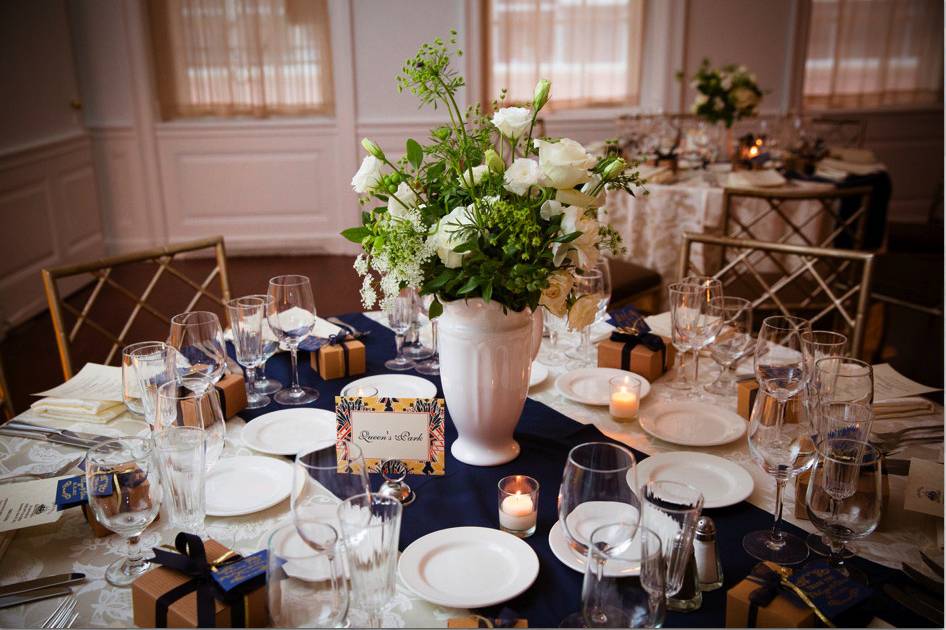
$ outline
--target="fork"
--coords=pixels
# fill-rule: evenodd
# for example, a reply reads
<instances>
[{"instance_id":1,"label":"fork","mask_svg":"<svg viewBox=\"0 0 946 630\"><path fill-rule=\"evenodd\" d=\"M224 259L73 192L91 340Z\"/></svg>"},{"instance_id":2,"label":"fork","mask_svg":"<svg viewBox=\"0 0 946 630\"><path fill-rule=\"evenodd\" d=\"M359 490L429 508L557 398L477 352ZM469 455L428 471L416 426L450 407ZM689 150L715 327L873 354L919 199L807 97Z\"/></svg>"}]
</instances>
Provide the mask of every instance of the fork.
<instances>
[{"instance_id":1,"label":"fork","mask_svg":"<svg viewBox=\"0 0 946 630\"><path fill-rule=\"evenodd\" d=\"M77 599L73 596L69 596L62 600L62 601L54 612L42 623L42 628L66 628L71 627L78 615L76 611L77 603Z\"/></svg>"},{"instance_id":2,"label":"fork","mask_svg":"<svg viewBox=\"0 0 946 630\"><path fill-rule=\"evenodd\" d=\"M27 479L42 479L60 476L77 466L85 458L85 454L68 462L58 469L40 473L24 473L15 475L8 477L0 478L0 484Z\"/></svg>"},{"instance_id":3,"label":"fork","mask_svg":"<svg viewBox=\"0 0 946 630\"><path fill-rule=\"evenodd\" d=\"M872 436L880 440L885 440L898 438L908 433L919 431L928 431L937 430L941 433L943 432L944 424L933 424L931 425L923 425L910 427L896 431L882 432L873 432Z\"/></svg>"}]
</instances>

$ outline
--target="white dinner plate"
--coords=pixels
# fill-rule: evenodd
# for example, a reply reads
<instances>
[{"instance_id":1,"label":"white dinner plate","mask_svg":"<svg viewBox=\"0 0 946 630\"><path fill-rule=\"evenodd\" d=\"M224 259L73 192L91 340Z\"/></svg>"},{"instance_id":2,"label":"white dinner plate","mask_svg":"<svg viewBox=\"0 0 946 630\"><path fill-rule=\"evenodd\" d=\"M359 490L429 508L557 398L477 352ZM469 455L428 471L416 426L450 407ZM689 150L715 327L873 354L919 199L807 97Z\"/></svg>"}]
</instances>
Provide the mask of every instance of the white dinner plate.
<instances>
[{"instance_id":1,"label":"white dinner plate","mask_svg":"<svg viewBox=\"0 0 946 630\"><path fill-rule=\"evenodd\" d=\"M747 499L753 491L754 483L752 476L738 463L714 455L703 453L686 451L661 453L650 456L637 464L637 480L641 484L651 481L670 481L687 483L700 491L704 498L704 508L717 508L733 505Z\"/></svg>"},{"instance_id":2,"label":"white dinner plate","mask_svg":"<svg viewBox=\"0 0 946 630\"><path fill-rule=\"evenodd\" d=\"M537 556L530 546L521 539L497 529L478 527L458 527L433 532L411 543L402 553L398 565L398 573L403 582L420 597L436 605L460 608L476 608L494 605L516 597L530 587L538 575L539 563Z\"/></svg>"},{"instance_id":3,"label":"white dinner plate","mask_svg":"<svg viewBox=\"0 0 946 630\"><path fill-rule=\"evenodd\" d=\"M533 361L531 368L529 386L531 388L545 381L549 374L549 369L544 365L537 361Z\"/></svg>"},{"instance_id":4,"label":"white dinner plate","mask_svg":"<svg viewBox=\"0 0 946 630\"><path fill-rule=\"evenodd\" d=\"M370 387L378 390L379 396L397 398L435 398L437 394L437 388L432 382L420 377L408 375L384 374L365 377L352 382L345 386L341 392L342 396L354 395L359 387Z\"/></svg>"},{"instance_id":5,"label":"white dinner plate","mask_svg":"<svg viewBox=\"0 0 946 630\"><path fill-rule=\"evenodd\" d=\"M652 436L668 442L685 446L715 446L729 443L743 436L746 430L746 421L735 412L702 402L682 401L674 402L658 402L641 409L639 422L642 429Z\"/></svg>"},{"instance_id":6,"label":"white dinner plate","mask_svg":"<svg viewBox=\"0 0 946 630\"><path fill-rule=\"evenodd\" d=\"M571 548L568 543L561 522L557 521L550 530L548 539L550 548L557 559L569 568L579 573L584 574L586 570L587 558ZM626 566L619 570L609 569L606 562L605 569L605 574L609 576L616 576L621 574L628 575L634 575L634 568L628 570ZM631 549L640 544L638 539L637 543L632 543Z\"/></svg>"},{"instance_id":7,"label":"white dinner plate","mask_svg":"<svg viewBox=\"0 0 946 630\"><path fill-rule=\"evenodd\" d=\"M563 373L556 379L555 386L559 393L566 398L584 404L600 406L608 406L610 399L610 379L619 376L631 375L641 383L641 399L649 394L651 387L649 382L643 377L634 373L614 368L589 367L578 369Z\"/></svg>"},{"instance_id":8,"label":"white dinner plate","mask_svg":"<svg viewBox=\"0 0 946 630\"><path fill-rule=\"evenodd\" d=\"M292 486L293 468L287 461L270 457L256 456L239 456L220 459L208 473L205 486L206 500L206 515L211 516L232 516L248 514L264 510L277 504L289 496Z\"/></svg>"},{"instance_id":9,"label":"white dinner plate","mask_svg":"<svg viewBox=\"0 0 946 630\"><path fill-rule=\"evenodd\" d=\"M336 418L334 413L326 410L300 407L271 412L258 417L247 424L242 431L243 442L249 447L259 452L276 455L294 455L323 446L328 446L336 442Z\"/></svg>"}]
</instances>

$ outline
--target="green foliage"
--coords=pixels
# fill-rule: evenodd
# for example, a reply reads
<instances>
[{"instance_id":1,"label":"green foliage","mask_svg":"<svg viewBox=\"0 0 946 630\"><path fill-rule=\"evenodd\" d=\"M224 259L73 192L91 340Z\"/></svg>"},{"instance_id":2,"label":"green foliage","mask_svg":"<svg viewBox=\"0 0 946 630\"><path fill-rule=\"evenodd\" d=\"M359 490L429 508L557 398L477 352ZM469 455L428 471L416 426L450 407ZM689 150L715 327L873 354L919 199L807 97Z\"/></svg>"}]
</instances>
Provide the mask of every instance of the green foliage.
<instances>
[{"instance_id":1,"label":"green foliage","mask_svg":"<svg viewBox=\"0 0 946 630\"><path fill-rule=\"evenodd\" d=\"M691 108L694 113L712 123L722 121L730 128L736 120L754 115L763 95L763 91L756 84L755 76L744 67L733 64L726 65L719 69L712 68L709 59L704 59L693 78L691 84L699 93ZM678 78L682 78L682 73L678 73Z\"/></svg>"}]
</instances>

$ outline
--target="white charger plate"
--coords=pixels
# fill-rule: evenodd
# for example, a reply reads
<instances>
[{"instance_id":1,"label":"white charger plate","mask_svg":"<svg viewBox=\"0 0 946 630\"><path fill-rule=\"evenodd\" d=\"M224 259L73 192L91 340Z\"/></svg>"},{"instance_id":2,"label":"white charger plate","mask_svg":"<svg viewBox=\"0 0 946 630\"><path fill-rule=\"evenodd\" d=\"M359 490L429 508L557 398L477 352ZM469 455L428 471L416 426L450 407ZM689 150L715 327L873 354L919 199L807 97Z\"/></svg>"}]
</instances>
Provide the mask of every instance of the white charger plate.
<instances>
[{"instance_id":1,"label":"white charger plate","mask_svg":"<svg viewBox=\"0 0 946 630\"><path fill-rule=\"evenodd\" d=\"M275 411L262 415L248 423L243 429L242 438L246 446L263 453L278 455L293 455L319 447L333 444L336 440L336 417L332 411L300 407Z\"/></svg>"},{"instance_id":2,"label":"white charger plate","mask_svg":"<svg viewBox=\"0 0 946 630\"><path fill-rule=\"evenodd\" d=\"M641 409L639 419L640 427L650 435L670 443L686 446L715 446L729 443L743 436L746 431L746 421L735 412L702 402L686 401L670 401L649 405Z\"/></svg>"},{"instance_id":3,"label":"white charger plate","mask_svg":"<svg viewBox=\"0 0 946 630\"><path fill-rule=\"evenodd\" d=\"M651 385L644 377L628 371L612 368L589 367L569 371L562 374L556 379L555 385L558 392L567 399L584 404L599 406L607 406L610 401L610 379L619 376L631 375L641 383L640 398L645 398L651 390Z\"/></svg>"},{"instance_id":4,"label":"white charger plate","mask_svg":"<svg viewBox=\"0 0 946 630\"><path fill-rule=\"evenodd\" d=\"M370 387L376 389L381 397L406 398L435 398L437 394L437 387L430 381L413 375L383 374L361 378L350 383L343 388L341 394L343 396L351 396L359 388Z\"/></svg>"},{"instance_id":5,"label":"white charger plate","mask_svg":"<svg viewBox=\"0 0 946 630\"><path fill-rule=\"evenodd\" d=\"M531 388L545 381L549 374L549 368L537 361L533 361L531 368L529 386Z\"/></svg>"},{"instance_id":6,"label":"white charger plate","mask_svg":"<svg viewBox=\"0 0 946 630\"><path fill-rule=\"evenodd\" d=\"M402 553L398 565L398 573L402 581L418 596L436 605L460 608L476 608L493 605L512 599L530 587L538 575L539 563L537 556L530 546L519 538L496 529L477 527L458 527L433 532L411 543Z\"/></svg>"},{"instance_id":7,"label":"white charger plate","mask_svg":"<svg viewBox=\"0 0 946 630\"><path fill-rule=\"evenodd\" d=\"M580 554L569 545L561 521L557 521L550 530L548 539L550 548L557 559L567 567L577 572L584 574L586 570L587 557ZM620 569L609 569L606 562L605 569L605 574L609 576L628 575L636 574L634 569L625 566ZM604 525L610 524L616 520L605 517L595 524L595 528ZM640 545L639 540L632 542L632 551L634 545ZM639 568L635 571L639 573Z\"/></svg>"},{"instance_id":8,"label":"white charger plate","mask_svg":"<svg viewBox=\"0 0 946 630\"><path fill-rule=\"evenodd\" d=\"M249 514L264 510L279 503L289 496L292 488L293 468L288 462L276 458L259 456L239 456L220 459L207 474L205 489L206 495L206 515L211 516L233 516Z\"/></svg>"},{"instance_id":9,"label":"white charger plate","mask_svg":"<svg viewBox=\"0 0 946 630\"><path fill-rule=\"evenodd\" d=\"M650 456L637 464L637 479L642 484L651 481L670 481L686 483L698 489L704 496L704 508L717 508L733 505L747 499L754 489L754 482L750 473L737 463L714 455L697 452L686 451L661 453Z\"/></svg>"}]
</instances>

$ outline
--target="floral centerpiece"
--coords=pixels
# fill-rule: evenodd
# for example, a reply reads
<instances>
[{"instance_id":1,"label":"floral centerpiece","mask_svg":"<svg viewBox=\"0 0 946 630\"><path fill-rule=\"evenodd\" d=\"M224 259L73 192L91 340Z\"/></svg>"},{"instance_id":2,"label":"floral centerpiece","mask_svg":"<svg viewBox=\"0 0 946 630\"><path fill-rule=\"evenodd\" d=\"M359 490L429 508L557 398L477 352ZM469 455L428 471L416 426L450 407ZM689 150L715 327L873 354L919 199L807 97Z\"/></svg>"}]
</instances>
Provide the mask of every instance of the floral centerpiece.
<instances>
[{"instance_id":1,"label":"floral centerpiece","mask_svg":"<svg viewBox=\"0 0 946 630\"><path fill-rule=\"evenodd\" d=\"M764 93L756 83L756 77L743 65L730 64L718 69L712 68L709 59L704 59L689 85L699 92L690 108L692 112L711 123L723 121L727 128L731 128L735 121L754 115Z\"/></svg>"},{"instance_id":2,"label":"floral centerpiece","mask_svg":"<svg viewBox=\"0 0 946 630\"><path fill-rule=\"evenodd\" d=\"M397 90L413 93L422 104L446 110L446 122L432 130L426 145L409 138L403 158L391 160L373 140L362 140L367 155L352 180L354 191L362 195L362 225L345 230L342 235L365 248L354 264L363 281L361 295L365 308L388 308L403 288L412 287L433 297L428 315L440 317L441 374L448 407L461 435L452 450L459 459L473 463L499 463L516 457L511 434L525 399L529 368L538 344L531 345L532 314L542 305L557 316L567 316L571 328L581 328L594 321L598 297L574 293L575 275L594 268L602 252L623 252L620 236L604 220L603 206L606 189L619 188L630 192L641 180L622 158L612 155L595 159L574 139L533 138L537 116L549 99L550 83L543 79L537 84L532 102L522 106L507 106L504 92L493 104L494 113L488 117L477 104L461 110L455 97L465 81L451 68L451 57L460 55L454 34L448 44L439 39L422 46L416 56L406 62L397 78ZM497 424L497 416L513 416L511 426L476 438L463 425ZM493 378L490 392L478 391L476 377L460 365L480 361L483 383ZM503 405L465 399L460 387L491 399L519 399L517 404ZM509 432L504 444L492 437ZM483 450L506 451L490 458ZM379 275L380 301L373 272Z\"/></svg>"}]
</instances>

